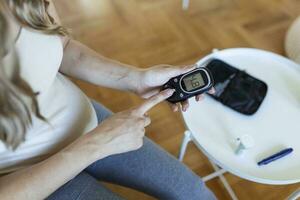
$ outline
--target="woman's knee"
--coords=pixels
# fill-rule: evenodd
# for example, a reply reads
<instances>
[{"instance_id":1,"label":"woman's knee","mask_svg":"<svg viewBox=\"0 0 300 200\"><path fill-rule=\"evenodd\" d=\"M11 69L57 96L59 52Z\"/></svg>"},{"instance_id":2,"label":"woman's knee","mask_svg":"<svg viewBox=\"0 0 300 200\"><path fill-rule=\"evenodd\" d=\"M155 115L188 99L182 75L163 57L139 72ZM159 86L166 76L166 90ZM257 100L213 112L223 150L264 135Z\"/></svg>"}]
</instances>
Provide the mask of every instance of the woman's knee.
<instances>
[{"instance_id":1,"label":"woman's knee","mask_svg":"<svg viewBox=\"0 0 300 200\"><path fill-rule=\"evenodd\" d=\"M173 195L175 198L172 199L183 200L187 199L194 200L215 200L216 198L212 192L207 187L203 181L202 182L201 178L194 174L193 176L195 176L193 178L187 177L185 180L185 177L183 177L181 182L178 184L179 188L177 186L176 190L173 190L174 194Z\"/></svg>"},{"instance_id":2,"label":"woman's knee","mask_svg":"<svg viewBox=\"0 0 300 200\"><path fill-rule=\"evenodd\" d=\"M209 190L201 178L188 169L180 169L180 173L176 174L173 175L177 177L172 180L169 180L169 181L165 183L169 185L163 189L164 197L164 199L181 200L189 199L190 200L215 200L216 198L213 193Z\"/></svg>"},{"instance_id":3,"label":"woman's knee","mask_svg":"<svg viewBox=\"0 0 300 200\"><path fill-rule=\"evenodd\" d=\"M212 200L216 198L212 192L207 188L205 184L200 177L193 172L186 166L173 156L167 153L150 140L145 137L143 151L146 151L145 155L151 155L155 154L157 156L150 157L152 162L157 162L161 164L152 166L159 169L149 169L148 172L150 176L156 176L156 179L160 179L154 182L161 184L158 190L157 196L161 199L184 200L188 199L191 200L197 200L201 199L206 200Z\"/></svg>"}]
</instances>

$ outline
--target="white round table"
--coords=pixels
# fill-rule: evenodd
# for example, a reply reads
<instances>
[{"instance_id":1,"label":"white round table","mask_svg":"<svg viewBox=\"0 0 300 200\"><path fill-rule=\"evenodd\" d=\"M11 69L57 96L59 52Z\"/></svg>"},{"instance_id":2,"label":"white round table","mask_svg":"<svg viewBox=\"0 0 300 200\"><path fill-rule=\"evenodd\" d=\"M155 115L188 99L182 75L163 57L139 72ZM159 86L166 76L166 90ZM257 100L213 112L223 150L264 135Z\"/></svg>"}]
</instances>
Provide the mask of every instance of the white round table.
<instances>
[{"instance_id":1,"label":"white round table","mask_svg":"<svg viewBox=\"0 0 300 200\"><path fill-rule=\"evenodd\" d=\"M243 115L224 106L220 103L207 96L204 101L198 103L191 99L189 111L182 113L187 130L182 143L179 159L182 160L189 141L193 141L197 146L212 162L217 171L214 175L210 175L206 180L217 176L221 177L223 172L227 171L242 178L256 182L267 184L288 184L300 182L300 66L293 62L279 55L262 50L245 48L234 48L220 51L216 51L200 60L198 64L205 63L208 59L217 58L222 60L240 69L244 70L255 77L264 81L268 84L268 91L266 97L259 110L254 115L250 116ZM236 143L236 139L246 134L249 135L255 140L255 146L247 150L241 155L235 155ZM266 157L283 149L291 146L295 152L283 158L264 166L258 166L257 162ZM217 166L222 167L221 172Z\"/></svg>"}]
</instances>

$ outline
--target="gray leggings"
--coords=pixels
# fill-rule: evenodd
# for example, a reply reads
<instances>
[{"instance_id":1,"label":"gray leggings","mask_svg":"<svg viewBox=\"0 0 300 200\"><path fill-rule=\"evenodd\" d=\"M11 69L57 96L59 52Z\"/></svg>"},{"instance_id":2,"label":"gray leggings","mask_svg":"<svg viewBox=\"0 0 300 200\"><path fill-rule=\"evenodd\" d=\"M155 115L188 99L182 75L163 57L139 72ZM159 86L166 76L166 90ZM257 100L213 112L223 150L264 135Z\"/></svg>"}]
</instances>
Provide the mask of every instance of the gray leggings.
<instances>
[{"instance_id":1,"label":"gray leggings","mask_svg":"<svg viewBox=\"0 0 300 200\"><path fill-rule=\"evenodd\" d=\"M175 158L155 144L149 139L145 137L143 147L138 150L108 157L97 161L91 165L48 197L48 200L119 200L124 199L103 186L99 181L109 182L138 190L159 199L168 200L210 200L215 198L212 192L208 189L200 178ZM99 123L111 115L112 113L99 103L93 102L93 105L96 111Z\"/></svg>"}]
</instances>

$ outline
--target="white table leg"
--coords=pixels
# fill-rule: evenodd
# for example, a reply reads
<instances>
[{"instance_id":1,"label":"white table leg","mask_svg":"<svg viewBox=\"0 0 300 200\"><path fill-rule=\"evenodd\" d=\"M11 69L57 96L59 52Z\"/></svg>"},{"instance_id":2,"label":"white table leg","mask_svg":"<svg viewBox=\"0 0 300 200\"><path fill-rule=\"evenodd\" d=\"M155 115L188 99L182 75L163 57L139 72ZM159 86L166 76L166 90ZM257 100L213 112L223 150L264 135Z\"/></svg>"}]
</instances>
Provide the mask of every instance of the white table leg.
<instances>
[{"instance_id":1,"label":"white table leg","mask_svg":"<svg viewBox=\"0 0 300 200\"><path fill-rule=\"evenodd\" d=\"M185 154L188 143L192 140L191 137L191 132L187 130L184 133L184 138L183 138L179 154L178 158L180 162L181 161L182 163L183 159L183 158Z\"/></svg>"},{"instance_id":2,"label":"white table leg","mask_svg":"<svg viewBox=\"0 0 300 200\"><path fill-rule=\"evenodd\" d=\"M210 161L215 171L214 173L208 175L203 178L203 181L206 182L216 177L219 177L222 183L229 194L231 196L232 200L238 200L238 199L235 194L231 187L224 176L222 175L227 171L218 167L218 166L211 161ZM181 145L179 154L178 158L182 163L187 147L188 143L193 140L192 137L192 133L188 130L187 130L184 132L184 136Z\"/></svg>"},{"instance_id":3,"label":"white table leg","mask_svg":"<svg viewBox=\"0 0 300 200\"><path fill-rule=\"evenodd\" d=\"M206 182L217 177L218 177L223 174L227 172L226 170L222 169L219 170L206 176L201 179L205 182Z\"/></svg>"},{"instance_id":4,"label":"white table leg","mask_svg":"<svg viewBox=\"0 0 300 200\"><path fill-rule=\"evenodd\" d=\"M189 0L183 0L183 2L182 6L184 10L188 9L189 7Z\"/></svg>"},{"instance_id":5,"label":"white table leg","mask_svg":"<svg viewBox=\"0 0 300 200\"><path fill-rule=\"evenodd\" d=\"M238 200L238 199L231 187L224 176L223 175L223 174L225 172L219 174L219 177L222 183L229 194L231 196L232 200ZM221 169L215 164L211 161L210 161L215 171L218 172L218 171L222 172L222 170L224 170L226 172L224 169L222 169Z\"/></svg>"}]
</instances>

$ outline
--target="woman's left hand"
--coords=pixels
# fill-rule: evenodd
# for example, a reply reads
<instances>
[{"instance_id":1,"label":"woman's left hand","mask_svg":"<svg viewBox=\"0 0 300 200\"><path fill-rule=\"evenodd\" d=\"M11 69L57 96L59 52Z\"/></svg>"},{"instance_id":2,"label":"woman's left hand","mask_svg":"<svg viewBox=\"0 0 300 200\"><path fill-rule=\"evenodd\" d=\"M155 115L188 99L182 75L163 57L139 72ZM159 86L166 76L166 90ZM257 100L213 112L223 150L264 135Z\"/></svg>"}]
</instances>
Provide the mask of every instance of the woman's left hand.
<instances>
[{"instance_id":1,"label":"woman's left hand","mask_svg":"<svg viewBox=\"0 0 300 200\"><path fill-rule=\"evenodd\" d=\"M160 91L163 84L164 84L170 79L174 77L188 72L196 68L196 65L192 65L180 67L162 64L163 65L158 65L147 69L141 72L141 75L137 86L137 90L135 92L140 96L147 99L148 98L156 94ZM175 104L170 104L171 107L174 112L178 111L181 106L182 110L182 111L186 111L188 109L189 105L188 100L186 100L186 101ZM196 101L200 101L204 98L203 94L195 96ZM210 89L209 93L214 93L214 89Z\"/></svg>"}]
</instances>

